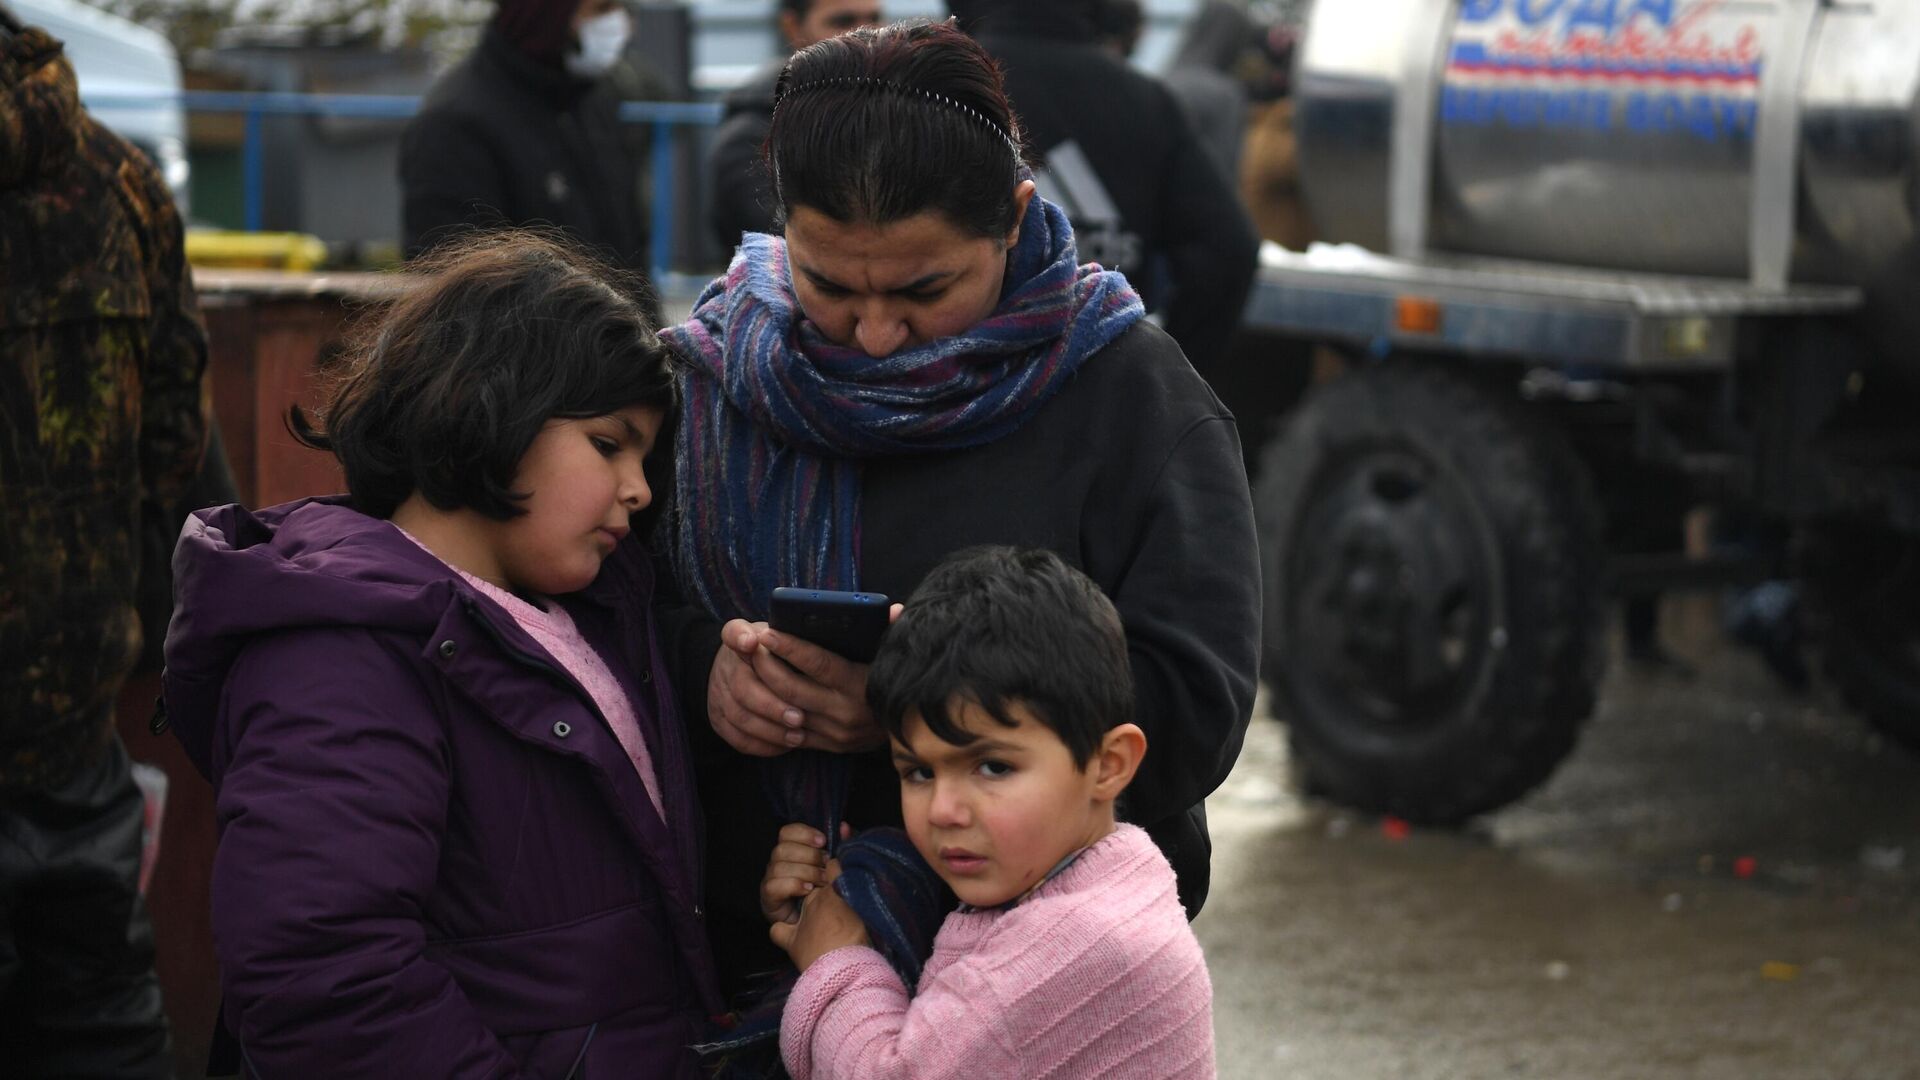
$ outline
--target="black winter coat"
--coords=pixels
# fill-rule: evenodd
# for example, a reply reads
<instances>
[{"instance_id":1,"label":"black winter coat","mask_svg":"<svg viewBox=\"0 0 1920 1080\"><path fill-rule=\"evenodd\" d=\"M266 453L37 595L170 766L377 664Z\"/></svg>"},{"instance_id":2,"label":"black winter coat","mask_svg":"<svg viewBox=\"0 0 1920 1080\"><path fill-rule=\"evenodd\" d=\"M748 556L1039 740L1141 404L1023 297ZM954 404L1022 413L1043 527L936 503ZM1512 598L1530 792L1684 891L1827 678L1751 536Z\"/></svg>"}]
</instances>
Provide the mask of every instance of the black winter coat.
<instances>
[{"instance_id":1,"label":"black winter coat","mask_svg":"<svg viewBox=\"0 0 1920 1080\"><path fill-rule=\"evenodd\" d=\"M639 169L621 135L615 98L598 84L585 82L523 54L490 27L473 54L433 85L421 109L404 131L400 153L404 246L410 259L464 228L533 225L555 225L616 266L644 275L650 262L647 220L640 198Z\"/></svg>"}]
</instances>

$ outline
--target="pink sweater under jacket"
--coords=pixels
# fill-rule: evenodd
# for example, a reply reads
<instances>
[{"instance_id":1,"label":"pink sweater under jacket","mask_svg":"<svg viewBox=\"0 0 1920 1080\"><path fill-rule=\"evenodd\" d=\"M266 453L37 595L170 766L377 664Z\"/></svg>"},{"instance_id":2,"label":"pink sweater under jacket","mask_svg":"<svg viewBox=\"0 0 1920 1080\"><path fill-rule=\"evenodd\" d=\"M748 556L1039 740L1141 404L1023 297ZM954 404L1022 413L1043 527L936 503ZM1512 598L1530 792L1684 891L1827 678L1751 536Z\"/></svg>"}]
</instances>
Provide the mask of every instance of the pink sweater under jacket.
<instances>
[{"instance_id":1,"label":"pink sweater under jacket","mask_svg":"<svg viewBox=\"0 0 1920 1080\"><path fill-rule=\"evenodd\" d=\"M1018 906L1007 912L954 912L943 924L917 994L910 999L902 982L877 952L863 947L837 949L820 958L803 974L784 1009L781 1038L783 1057L794 1080L887 1080L891 1078L1084 1078L1158 1080L1215 1076L1210 985L1202 952L1176 897L1174 871L1143 830L1124 823Z\"/></svg>"}]
</instances>

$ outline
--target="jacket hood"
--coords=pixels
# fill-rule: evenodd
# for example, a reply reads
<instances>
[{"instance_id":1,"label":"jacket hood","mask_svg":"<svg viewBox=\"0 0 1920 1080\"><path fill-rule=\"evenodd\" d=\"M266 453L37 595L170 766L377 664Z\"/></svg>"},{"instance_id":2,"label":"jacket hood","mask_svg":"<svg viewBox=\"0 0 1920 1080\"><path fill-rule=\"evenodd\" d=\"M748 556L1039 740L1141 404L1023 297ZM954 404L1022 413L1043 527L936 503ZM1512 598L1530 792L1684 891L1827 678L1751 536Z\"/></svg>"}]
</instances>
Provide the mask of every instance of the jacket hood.
<instances>
[{"instance_id":1,"label":"jacket hood","mask_svg":"<svg viewBox=\"0 0 1920 1080\"><path fill-rule=\"evenodd\" d=\"M559 68L564 54L573 42L571 20L578 5L567 0L499 0L489 28L518 51L550 67Z\"/></svg>"},{"instance_id":2,"label":"jacket hood","mask_svg":"<svg viewBox=\"0 0 1920 1080\"><path fill-rule=\"evenodd\" d=\"M166 718L202 773L208 775L213 724L228 670L251 636L289 628L357 627L429 633L465 586L450 569L386 522L352 510L341 497L301 500L253 513L236 504L197 511L188 518L174 554L175 608L164 645Z\"/></svg>"},{"instance_id":3,"label":"jacket hood","mask_svg":"<svg viewBox=\"0 0 1920 1080\"><path fill-rule=\"evenodd\" d=\"M17 33L0 34L0 189L14 188L51 171L76 151L82 137L76 77L60 42L39 28L29 27Z\"/></svg>"},{"instance_id":4,"label":"jacket hood","mask_svg":"<svg viewBox=\"0 0 1920 1080\"><path fill-rule=\"evenodd\" d=\"M526 632L449 568L388 522L354 510L343 495L295 501L255 512L236 504L194 511L184 526L173 557L175 604L164 647L163 693L166 720L199 770L211 779L213 729L228 671L248 641L260 634L289 629L351 628L419 636L424 644L457 603L479 613L493 609L492 633L521 653L539 655L543 650ZM607 559L597 579L576 595L603 608L646 603L653 590L653 569L644 548L630 540Z\"/></svg>"},{"instance_id":5,"label":"jacket hood","mask_svg":"<svg viewBox=\"0 0 1920 1080\"><path fill-rule=\"evenodd\" d=\"M490 69L483 74L489 79L498 79L513 83L558 109L569 109L599 86L596 80L578 78L565 70L558 59L548 61L532 54L517 45L496 25L491 25L484 31L476 52L477 60Z\"/></svg>"}]
</instances>

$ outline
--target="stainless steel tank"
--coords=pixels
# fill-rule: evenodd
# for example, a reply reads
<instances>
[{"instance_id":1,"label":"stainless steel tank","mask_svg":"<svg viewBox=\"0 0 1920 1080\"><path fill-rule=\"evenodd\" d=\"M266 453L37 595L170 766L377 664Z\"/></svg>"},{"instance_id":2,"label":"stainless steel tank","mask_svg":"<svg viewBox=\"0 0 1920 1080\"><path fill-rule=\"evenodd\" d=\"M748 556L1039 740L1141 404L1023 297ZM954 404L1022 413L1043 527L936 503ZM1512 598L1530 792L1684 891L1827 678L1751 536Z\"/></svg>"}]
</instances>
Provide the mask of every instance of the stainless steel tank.
<instances>
[{"instance_id":1,"label":"stainless steel tank","mask_svg":"<svg viewBox=\"0 0 1920 1080\"><path fill-rule=\"evenodd\" d=\"M1313 7L1298 64L1296 108L1303 190L1320 236L1398 255L1473 254L1634 271L1746 278L1761 286L1820 281L1865 285L1883 324L1909 307L1920 281L1916 244L1916 142L1920 135L1920 0L1321 0Z\"/></svg>"}]
</instances>

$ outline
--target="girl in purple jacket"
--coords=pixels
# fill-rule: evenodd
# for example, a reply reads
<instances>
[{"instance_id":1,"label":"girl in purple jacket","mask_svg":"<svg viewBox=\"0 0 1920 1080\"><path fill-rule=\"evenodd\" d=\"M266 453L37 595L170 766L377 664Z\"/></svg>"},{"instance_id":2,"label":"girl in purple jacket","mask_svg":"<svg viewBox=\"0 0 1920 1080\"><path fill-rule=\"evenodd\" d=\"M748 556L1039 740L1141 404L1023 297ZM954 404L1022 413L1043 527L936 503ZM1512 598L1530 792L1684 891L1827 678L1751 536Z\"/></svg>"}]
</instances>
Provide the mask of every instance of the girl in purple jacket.
<instances>
[{"instance_id":1,"label":"girl in purple jacket","mask_svg":"<svg viewBox=\"0 0 1920 1080\"><path fill-rule=\"evenodd\" d=\"M165 714L216 791L220 838L212 874L212 916L227 1018L248 1076L694 1076L697 1026L720 1008L698 898L699 828L685 741L649 611L652 570L635 537L652 498L649 459L674 402L669 368L633 291L579 255L537 236L492 236L448 253L365 334L317 428L294 409L295 434L340 459L349 494L249 512L235 505L194 514L175 554L178 602L166 649Z\"/></svg>"}]
</instances>

